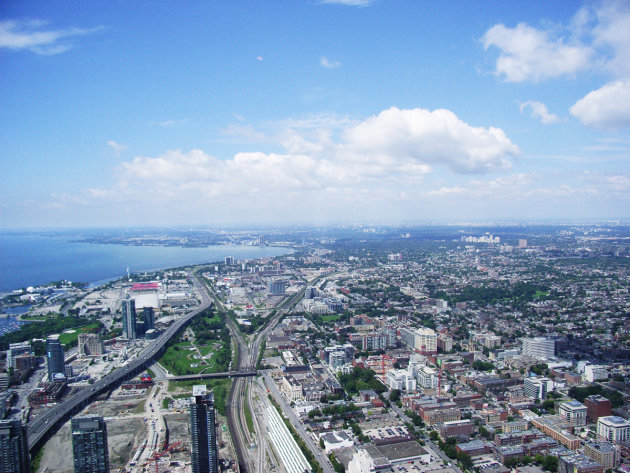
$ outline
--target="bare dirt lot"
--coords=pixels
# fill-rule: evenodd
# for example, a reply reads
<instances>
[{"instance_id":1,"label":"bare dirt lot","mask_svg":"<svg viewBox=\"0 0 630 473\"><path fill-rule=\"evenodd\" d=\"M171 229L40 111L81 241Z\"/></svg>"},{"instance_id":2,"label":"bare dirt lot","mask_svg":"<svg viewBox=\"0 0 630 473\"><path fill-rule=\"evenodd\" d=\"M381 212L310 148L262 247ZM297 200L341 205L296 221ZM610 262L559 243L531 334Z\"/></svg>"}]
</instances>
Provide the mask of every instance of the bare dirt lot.
<instances>
[{"instance_id":1,"label":"bare dirt lot","mask_svg":"<svg viewBox=\"0 0 630 473\"><path fill-rule=\"evenodd\" d=\"M118 417L114 418L106 417L110 463L110 470L115 471L120 467L125 465L135 449L146 437L145 425L141 417ZM67 422L45 445L43 454L38 473L74 473L70 422Z\"/></svg>"}]
</instances>

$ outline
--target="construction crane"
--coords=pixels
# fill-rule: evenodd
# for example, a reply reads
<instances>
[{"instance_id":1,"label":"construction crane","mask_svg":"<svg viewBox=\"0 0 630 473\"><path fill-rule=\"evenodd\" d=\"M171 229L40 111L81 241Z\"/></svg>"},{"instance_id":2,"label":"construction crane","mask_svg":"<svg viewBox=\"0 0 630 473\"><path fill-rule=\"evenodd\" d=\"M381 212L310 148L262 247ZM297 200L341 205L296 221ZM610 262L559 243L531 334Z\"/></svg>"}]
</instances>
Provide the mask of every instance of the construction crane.
<instances>
[{"instance_id":1,"label":"construction crane","mask_svg":"<svg viewBox=\"0 0 630 473\"><path fill-rule=\"evenodd\" d=\"M158 460L163 456L183 443L183 441L180 441L169 445L165 445L165 449L161 452L154 452L152 457L148 462L143 465L143 467L148 467L151 463L155 461L155 473L159 473L158 468Z\"/></svg>"}]
</instances>

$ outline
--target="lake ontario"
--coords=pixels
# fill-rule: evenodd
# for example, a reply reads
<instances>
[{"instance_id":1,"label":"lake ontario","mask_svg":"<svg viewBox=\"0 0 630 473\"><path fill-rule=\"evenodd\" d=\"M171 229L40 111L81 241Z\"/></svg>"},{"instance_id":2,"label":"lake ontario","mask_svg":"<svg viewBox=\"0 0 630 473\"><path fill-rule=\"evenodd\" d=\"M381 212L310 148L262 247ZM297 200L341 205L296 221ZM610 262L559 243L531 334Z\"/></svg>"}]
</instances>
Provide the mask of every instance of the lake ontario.
<instances>
[{"instance_id":1,"label":"lake ontario","mask_svg":"<svg viewBox=\"0 0 630 473\"><path fill-rule=\"evenodd\" d=\"M215 245L202 248L192 248L161 246L129 246L114 244L105 244L74 242L72 235L56 236L32 232L0 232L0 291L4 292L30 286L34 286L64 279L71 281L99 284L125 275L128 267L131 273L195 264L223 261L226 256L232 256L239 260L278 256L293 251L285 248L231 245Z\"/></svg>"}]
</instances>

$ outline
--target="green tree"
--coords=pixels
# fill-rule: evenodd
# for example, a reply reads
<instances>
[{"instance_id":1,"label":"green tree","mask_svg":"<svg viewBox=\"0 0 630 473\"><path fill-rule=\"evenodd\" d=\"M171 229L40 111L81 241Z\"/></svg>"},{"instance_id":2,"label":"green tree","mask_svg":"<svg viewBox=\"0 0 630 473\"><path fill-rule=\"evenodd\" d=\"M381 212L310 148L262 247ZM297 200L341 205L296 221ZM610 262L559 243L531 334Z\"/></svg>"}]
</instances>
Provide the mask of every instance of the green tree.
<instances>
[{"instance_id":1,"label":"green tree","mask_svg":"<svg viewBox=\"0 0 630 473\"><path fill-rule=\"evenodd\" d=\"M473 464L473 461L471 457L467 454L461 451L457 451L457 460L462 464L463 468L468 469L472 468Z\"/></svg>"}]
</instances>

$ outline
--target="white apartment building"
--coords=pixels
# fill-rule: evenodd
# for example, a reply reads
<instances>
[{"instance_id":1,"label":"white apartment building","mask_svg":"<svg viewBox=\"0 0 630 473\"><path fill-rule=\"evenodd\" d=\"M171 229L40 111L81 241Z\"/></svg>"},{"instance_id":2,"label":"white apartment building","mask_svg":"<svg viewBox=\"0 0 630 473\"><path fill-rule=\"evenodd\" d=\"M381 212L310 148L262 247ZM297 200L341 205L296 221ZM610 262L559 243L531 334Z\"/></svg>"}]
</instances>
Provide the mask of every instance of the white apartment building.
<instances>
[{"instance_id":1,"label":"white apartment building","mask_svg":"<svg viewBox=\"0 0 630 473\"><path fill-rule=\"evenodd\" d=\"M565 418L575 426L585 426L587 422L587 407L581 403L577 401L568 401L560 403L559 408L559 414Z\"/></svg>"},{"instance_id":2,"label":"white apartment building","mask_svg":"<svg viewBox=\"0 0 630 473\"><path fill-rule=\"evenodd\" d=\"M436 370L427 366L422 366L414 368L414 374L417 380L419 386L424 389L437 389L439 382L439 378Z\"/></svg>"},{"instance_id":3,"label":"white apartment building","mask_svg":"<svg viewBox=\"0 0 630 473\"><path fill-rule=\"evenodd\" d=\"M598 418L597 427L597 433L598 439L608 441L614 443L621 443L630 440L630 421L629 421L617 416L606 416Z\"/></svg>"},{"instance_id":4,"label":"white apartment building","mask_svg":"<svg viewBox=\"0 0 630 473\"><path fill-rule=\"evenodd\" d=\"M415 330L414 335L414 349L422 354L426 354L437 353L437 334L433 329L422 327Z\"/></svg>"},{"instance_id":5,"label":"white apartment building","mask_svg":"<svg viewBox=\"0 0 630 473\"><path fill-rule=\"evenodd\" d=\"M606 367L601 365L586 365L584 368L584 379L589 382L595 382L595 381L608 379L608 371Z\"/></svg>"},{"instance_id":6,"label":"white apartment building","mask_svg":"<svg viewBox=\"0 0 630 473\"><path fill-rule=\"evenodd\" d=\"M540 400L544 400L549 392L553 390L553 382L551 379L544 377L529 377L524 379L524 384L523 388L525 396L533 398Z\"/></svg>"},{"instance_id":7,"label":"white apartment building","mask_svg":"<svg viewBox=\"0 0 630 473\"><path fill-rule=\"evenodd\" d=\"M555 352L555 340L545 337L536 337L532 338L526 338L522 339L522 354L538 358L549 358L554 356Z\"/></svg>"},{"instance_id":8,"label":"white apartment building","mask_svg":"<svg viewBox=\"0 0 630 473\"><path fill-rule=\"evenodd\" d=\"M416 390L416 379L408 371L399 369L393 369L388 371L386 375L386 381L390 388L408 392Z\"/></svg>"}]
</instances>

